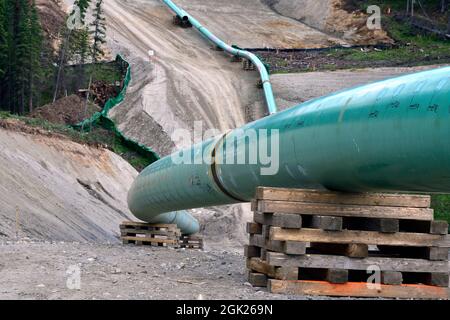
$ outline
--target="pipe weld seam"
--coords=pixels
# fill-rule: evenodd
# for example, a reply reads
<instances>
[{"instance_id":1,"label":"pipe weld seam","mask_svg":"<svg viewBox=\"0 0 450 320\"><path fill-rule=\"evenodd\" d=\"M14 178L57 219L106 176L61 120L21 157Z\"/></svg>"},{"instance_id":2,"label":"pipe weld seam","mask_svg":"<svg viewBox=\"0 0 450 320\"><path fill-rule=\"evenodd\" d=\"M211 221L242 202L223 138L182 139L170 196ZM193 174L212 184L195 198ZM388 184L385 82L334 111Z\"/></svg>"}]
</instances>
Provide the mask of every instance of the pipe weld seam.
<instances>
[{"instance_id":1,"label":"pipe weld seam","mask_svg":"<svg viewBox=\"0 0 450 320\"><path fill-rule=\"evenodd\" d=\"M219 189L227 196L237 201L242 202L247 202L243 199L239 198L239 197L234 195L229 191L226 188L222 183L217 173L216 164L217 166L216 159L216 151L219 145L223 142L225 138L228 134L228 132L221 137L214 147L211 153L212 156L211 171L213 179Z\"/></svg>"}]
</instances>

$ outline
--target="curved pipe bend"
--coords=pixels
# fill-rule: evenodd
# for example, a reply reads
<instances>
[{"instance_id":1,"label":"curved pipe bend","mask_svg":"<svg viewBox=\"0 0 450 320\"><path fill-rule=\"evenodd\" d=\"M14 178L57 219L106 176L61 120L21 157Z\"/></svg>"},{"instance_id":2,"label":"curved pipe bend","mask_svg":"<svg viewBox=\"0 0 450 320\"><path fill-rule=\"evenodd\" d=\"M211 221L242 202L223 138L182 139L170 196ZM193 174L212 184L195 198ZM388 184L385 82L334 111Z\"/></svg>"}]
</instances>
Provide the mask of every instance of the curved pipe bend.
<instances>
[{"instance_id":1,"label":"curved pipe bend","mask_svg":"<svg viewBox=\"0 0 450 320\"><path fill-rule=\"evenodd\" d=\"M190 15L184 10L180 8L170 0L162 0L174 13L184 20L188 19L192 26L198 30L201 34L220 48L232 55L245 58L253 63L259 71L265 95L267 107L269 114L273 114L278 111L271 84L269 74L265 66L257 56L249 51L237 49L227 44L212 33L197 20Z\"/></svg>"}]
</instances>

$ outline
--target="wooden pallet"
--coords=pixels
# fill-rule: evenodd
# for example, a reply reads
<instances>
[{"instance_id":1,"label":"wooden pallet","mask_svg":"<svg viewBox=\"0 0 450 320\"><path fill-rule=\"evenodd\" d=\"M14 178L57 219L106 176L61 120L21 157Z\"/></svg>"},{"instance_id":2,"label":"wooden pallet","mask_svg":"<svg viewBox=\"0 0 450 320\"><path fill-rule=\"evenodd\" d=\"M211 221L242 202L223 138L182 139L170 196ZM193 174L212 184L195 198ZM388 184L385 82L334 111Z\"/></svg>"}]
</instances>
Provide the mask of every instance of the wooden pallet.
<instances>
[{"instance_id":1,"label":"wooden pallet","mask_svg":"<svg viewBox=\"0 0 450 320\"><path fill-rule=\"evenodd\" d=\"M151 246L159 246L179 248L199 249L203 249L203 242L201 238L197 236L184 236L175 224L152 224L129 221L125 221L120 225L121 239L124 244L146 245Z\"/></svg>"},{"instance_id":2,"label":"wooden pallet","mask_svg":"<svg viewBox=\"0 0 450 320\"><path fill-rule=\"evenodd\" d=\"M447 222L433 220L433 211L430 207L430 196L389 194L349 194L312 190L268 188L258 188L252 207L254 211L254 222L246 224L250 242L243 250L247 258L248 280L253 286L267 286L272 293L327 295L337 296L420 298L448 298L449 275L448 258L450 243ZM373 290L374 284L378 290Z\"/></svg>"},{"instance_id":3,"label":"wooden pallet","mask_svg":"<svg viewBox=\"0 0 450 320\"><path fill-rule=\"evenodd\" d=\"M256 70L256 67L253 63L253 62L247 59L242 59L242 64L243 70L248 71L252 71Z\"/></svg>"},{"instance_id":4,"label":"wooden pallet","mask_svg":"<svg viewBox=\"0 0 450 320\"><path fill-rule=\"evenodd\" d=\"M201 237L193 236L183 236L180 238L179 245L182 248L198 249L203 250L203 240Z\"/></svg>"}]
</instances>

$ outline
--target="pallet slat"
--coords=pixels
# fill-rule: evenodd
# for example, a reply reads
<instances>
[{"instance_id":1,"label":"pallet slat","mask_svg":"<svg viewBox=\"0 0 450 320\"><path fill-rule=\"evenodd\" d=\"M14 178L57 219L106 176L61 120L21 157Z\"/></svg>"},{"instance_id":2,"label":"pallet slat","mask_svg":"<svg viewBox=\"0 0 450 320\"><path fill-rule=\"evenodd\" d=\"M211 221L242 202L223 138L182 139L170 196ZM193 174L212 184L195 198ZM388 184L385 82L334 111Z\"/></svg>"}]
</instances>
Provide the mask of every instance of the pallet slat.
<instances>
[{"instance_id":1,"label":"pallet slat","mask_svg":"<svg viewBox=\"0 0 450 320\"><path fill-rule=\"evenodd\" d=\"M324 203L332 204L355 205L387 206L406 207L429 208L431 203L431 197L422 195L387 194L375 193L340 193L320 190L298 189L275 188L259 187L256 193L256 199L261 200L288 201L299 202Z\"/></svg>"},{"instance_id":2,"label":"pallet slat","mask_svg":"<svg viewBox=\"0 0 450 320\"><path fill-rule=\"evenodd\" d=\"M321 295L341 297L366 297L370 298L379 297L387 298L422 299L448 299L449 295L449 289L435 286L419 285L386 285L380 284L377 289L370 288L367 283L352 282L348 282L344 284L334 284L324 281L307 281L303 280L291 281L287 281L270 279L268 282L268 290L272 293L278 293L296 295Z\"/></svg>"},{"instance_id":3,"label":"pallet slat","mask_svg":"<svg viewBox=\"0 0 450 320\"><path fill-rule=\"evenodd\" d=\"M270 265L264 261L259 258L251 258L247 260L247 268L250 270L267 275L269 277L282 280L298 280L298 268L288 267L275 267Z\"/></svg>"},{"instance_id":4,"label":"pallet slat","mask_svg":"<svg viewBox=\"0 0 450 320\"><path fill-rule=\"evenodd\" d=\"M412 246L425 247L425 246L450 247L450 240L449 236L445 236L419 233L403 233L401 232L389 234L377 232L367 231L344 230L339 232L327 231L316 229L309 229L305 228L296 230L292 229L285 229L277 227L270 227L270 240L281 241L319 242L330 243L342 243L346 244L355 243L362 243L372 245Z\"/></svg>"},{"instance_id":5,"label":"pallet slat","mask_svg":"<svg viewBox=\"0 0 450 320\"><path fill-rule=\"evenodd\" d=\"M270 213L279 212L295 214L331 216L346 217L384 218L399 219L408 219L428 221L433 220L433 210L428 208L413 208L401 207L379 206L340 205L316 203L307 203L287 201L273 201L261 200L256 203L258 212Z\"/></svg>"},{"instance_id":6,"label":"pallet slat","mask_svg":"<svg viewBox=\"0 0 450 320\"><path fill-rule=\"evenodd\" d=\"M122 236L126 236L130 234L142 234L149 235L168 236L180 236L180 232L173 231L159 230L149 230L141 229L143 230L137 229L121 229L121 234Z\"/></svg>"},{"instance_id":7,"label":"pallet slat","mask_svg":"<svg viewBox=\"0 0 450 320\"><path fill-rule=\"evenodd\" d=\"M268 264L274 266L309 268L332 268L339 269L362 270L367 270L369 266L378 266L381 271L423 272L436 272L434 273L448 272L448 261L431 261L423 259L418 259L374 257L369 257L362 259L356 259L343 256L314 254L309 254L294 256L276 252L267 252L266 259Z\"/></svg>"},{"instance_id":8,"label":"pallet slat","mask_svg":"<svg viewBox=\"0 0 450 320\"><path fill-rule=\"evenodd\" d=\"M148 242L157 243L176 244L178 244L178 240L168 239L151 238L145 237L132 237L126 236L121 238L123 239L121 240L130 241Z\"/></svg>"},{"instance_id":9,"label":"pallet slat","mask_svg":"<svg viewBox=\"0 0 450 320\"><path fill-rule=\"evenodd\" d=\"M177 225L169 224L150 224L142 222L129 221L125 221L119 226L122 228L126 228L129 226L145 227L154 228L160 228L175 229L179 229L175 226Z\"/></svg>"}]
</instances>

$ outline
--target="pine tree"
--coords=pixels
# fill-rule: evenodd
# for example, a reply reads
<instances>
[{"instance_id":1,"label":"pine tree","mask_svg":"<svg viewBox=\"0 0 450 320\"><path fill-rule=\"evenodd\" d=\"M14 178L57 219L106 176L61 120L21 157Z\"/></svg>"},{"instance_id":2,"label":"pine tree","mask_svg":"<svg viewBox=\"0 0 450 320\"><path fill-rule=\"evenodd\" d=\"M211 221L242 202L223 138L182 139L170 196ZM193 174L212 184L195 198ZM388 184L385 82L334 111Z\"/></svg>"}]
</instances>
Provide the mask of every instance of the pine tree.
<instances>
[{"instance_id":1,"label":"pine tree","mask_svg":"<svg viewBox=\"0 0 450 320\"><path fill-rule=\"evenodd\" d=\"M76 0L74 3L74 5L78 6L78 7L80 10L80 15L81 21L84 25L87 11L89 7L90 3L91 0Z\"/></svg>"},{"instance_id":2,"label":"pine tree","mask_svg":"<svg viewBox=\"0 0 450 320\"><path fill-rule=\"evenodd\" d=\"M2 49L0 45L0 54L6 55L6 59L1 59L3 73L1 77L1 86L2 88L0 97L2 105L8 105L10 112L22 114L28 110L27 105L32 108L33 98L35 92L34 83L38 79L41 66L40 58L42 43L41 29L35 5L29 0L2 0L0 11L4 10L5 14L0 13L0 20L6 35L6 42L1 41L1 27L0 30L0 43L6 44ZM1 21L1 16L7 17L5 21Z\"/></svg>"},{"instance_id":3,"label":"pine tree","mask_svg":"<svg viewBox=\"0 0 450 320\"><path fill-rule=\"evenodd\" d=\"M30 53L32 50L32 46L30 41L31 37L30 10L28 0L19 0L19 8L17 17L18 21L18 27L16 37L16 45L15 50L17 58L16 62L17 64L17 70L16 68L17 78L18 98L18 114L25 114L26 92L26 87L30 71Z\"/></svg>"},{"instance_id":4,"label":"pine tree","mask_svg":"<svg viewBox=\"0 0 450 320\"><path fill-rule=\"evenodd\" d=\"M17 21L16 17L17 11L17 4L18 0L5 0L5 9L6 23L5 27L6 35L7 58L5 62L5 73L2 79L2 86L3 90L2 95L2 106L7 106L10 112L16 112L16 94L15 96L16 88L16 56L14 51L15 49L15 34L17 30Z\"/></svg>"},{"instance_id":5,"label":"pine tree","mask_svg":"<svg viewBox=\"0 0 450 320\"><path fill-rule=\"evenodd\" d=\"M0 78L1 78L5 75L7 66L8 47L7 44L7 34L6 29L7 25L6 14L6 0L0 0ZM2 86L0 90L4 88ZM1 97L1 93L0 91L0 95Z\"/></svg>"},{"instance_id":6,"label":"pine tree","mask_svg":"<svg viewBox=\"0 0 450 320\"><path fill-rule=\"evenodd\" d=\"M106 39L106 20L103 15L103 11L102 6L103 0L97 0L95 9L93 15L94 20L90 25L94 28L91 32L93 38L92 59L94 63L101 59L105 54L102 47L106 42L105 37Z\"/></svg>"},{"instance_id":7,"label":"pine tree","mask_svg":"<svg viewBox=\"0 0 450 320\"><path fill-rule=\"evenodd\" d=\"M42 76L41 54L42 50L43 36L38 14L35 3L33 0L31 7L29 24L30 22L30 41L29 64L29 77L28 81L29 87L28 86L29 108L30 113L33 109L33 98L36 94L35 89L35 83L39 83Z\"/></svg>"}]
</instances>

